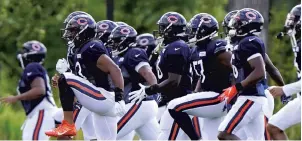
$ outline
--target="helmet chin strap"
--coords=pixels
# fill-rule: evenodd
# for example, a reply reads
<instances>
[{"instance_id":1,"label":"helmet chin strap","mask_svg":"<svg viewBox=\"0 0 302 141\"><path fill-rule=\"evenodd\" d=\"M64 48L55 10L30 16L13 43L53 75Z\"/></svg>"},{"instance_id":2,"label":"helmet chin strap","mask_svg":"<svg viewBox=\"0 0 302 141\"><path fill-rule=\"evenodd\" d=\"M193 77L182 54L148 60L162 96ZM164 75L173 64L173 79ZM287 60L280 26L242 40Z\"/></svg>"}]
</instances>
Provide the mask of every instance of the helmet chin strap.
<instances>
[{"instance_id":1,"label":"helmet chin strap","mask_svg":"<svg viewBox=\"0 0 302 141\"><path fill-rule=\"evenodd\" d=\"M26 68L24 66L24 64L23 59L21 54L18 54L17 57L20 63L22 69Z\"/></svg>"}]
</instances>

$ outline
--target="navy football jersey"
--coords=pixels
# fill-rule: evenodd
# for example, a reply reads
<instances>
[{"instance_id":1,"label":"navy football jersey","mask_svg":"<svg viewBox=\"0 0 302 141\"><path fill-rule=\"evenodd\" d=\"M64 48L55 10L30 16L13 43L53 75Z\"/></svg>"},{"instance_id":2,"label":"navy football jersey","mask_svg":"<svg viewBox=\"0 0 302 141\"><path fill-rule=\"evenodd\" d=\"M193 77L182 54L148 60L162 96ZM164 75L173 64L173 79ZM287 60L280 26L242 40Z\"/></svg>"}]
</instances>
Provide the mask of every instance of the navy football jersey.
<instances>
[{"instance_id":1,"label":"navy football jersey","mask_svg":"<svg viewBox=\"0 0 302 141\"><path fill-rule=\"evenodd\" d=\"M236 84L244 80L253 70L249 64L249 60L259 55L263 57L264 59L265 53L265 46L262 40L257 36L248 36L239 41L237 45L234 45L232 60L233 76L234 76L236 80ZM254 96L265 96L264 91L266 85L266 78L262 80L261 80L256 84L252 86L246 87L243 91L239 93L239 95Z\"/></svg>"},{"instance_id":2,"label":"navy football jersey","mask_svg":"<svg viewBox=\"0 0 302 141\"><path fill-rule=\"evenodd\" d=\"M301 77L300 73L301 71L301 42L299 39L297 42L297 46L292 48L294 53L295 58L294 63L295 68L296 66L297 72L297 74L299 81Z\"/></svg>"},{"instance_id":3,"label":"navy football jersey","mask_svg":"<svg viewBox=\"0 0 302 141\"><path fill-rule=\"evenodd\" d=\"M227 43L225 40L219 39L215 39L217 40L212 40L203 44L198 44L193 48L192 49L191 62L191 66L193 74L193 80L199 79L200 77L201 81L200 87L201 86L202 91L211 91L219 93L221 93L223 90L231 85L231 78L230 80L231 71L226 67L222 64L219 61L217 57L219 54L225 52Z\"/></svg>"},{"instance_id":4,"label":"navy football jersey","mask_svg":"<svg viewBox=\"0 0 302 141\"><path fill-rule=\"evenodd\" d=\"M116 60L116 64L118 64L121 69L123 77L124 77L124 83L125 87L124 88L124 92L125 96L124 99L126 103L127 103L131 102L128 100L129 96L128 94L133 91L139 90L140 88L139 83L143 83L142 84L146 82L142 76L138 73L140 67L147 65L150 66L148 60L147 54L146 54L145 50L144 50L140 48L130 48L121 56L116 57L115 62ZM152 100L154 98L152 97L147 97L148 100Z\"/></svg>"},{"instance_id":5,"label":"navy football jersey","mask_svg":"<svg viewBox=\"0 0 302 141\"><path fill-rule=\"evenodd\" d=\"M30 90L31 88L31 84L35 78L40 77L44 80L45 84L46 91L46 95L43 96L35 99L29 100L22 100L21 102L27 116L45 97L51 104L55 105L54 104L53 101L48 98L51 97L52 97L51 87L50 86L49 79L48 75L46 71L42 65L38 63L31 63L27 65L23 72L18 84L17 90L18 94L22 94Z\"/></svg>"},{"instance_id":6,"label":"navy football jersey","mask_svg":"<svg viewBox=\"0 0 302 141\"><path fill-rule=\"evenodd\" d=\"M83 45L81 48L77 48L77 49L74 55L75 69L74 67L75 72L74 72L76 75L86 79L93 84L98 87L101 87L108 91L112 91L111 85L110 85L108 73L104 72L97 67L97 61L100 56L104 54L110 57L110 56L106 48L101 41L97 40L92 40Z\"/></svg>"},{"instance_id":7,"label":"navy football jersey","mask_svg":"<svg viewBox=\"0 0 302 141\"><path fill-rule=\"evenodd\" d=\"M175 98L177 98L185 95L192 92L191 85L190 63L190 58L191 54L189 46L182 40L177 40L167 45L161 52L157 62L157 72L159 80L159 83L163 82L164 80L168 79L168 73L173 73L177 74L182 75L182 77L178 86L165 89L161 94L165 97L165 99L167 102Z\"/></svg>"}]
</instances>

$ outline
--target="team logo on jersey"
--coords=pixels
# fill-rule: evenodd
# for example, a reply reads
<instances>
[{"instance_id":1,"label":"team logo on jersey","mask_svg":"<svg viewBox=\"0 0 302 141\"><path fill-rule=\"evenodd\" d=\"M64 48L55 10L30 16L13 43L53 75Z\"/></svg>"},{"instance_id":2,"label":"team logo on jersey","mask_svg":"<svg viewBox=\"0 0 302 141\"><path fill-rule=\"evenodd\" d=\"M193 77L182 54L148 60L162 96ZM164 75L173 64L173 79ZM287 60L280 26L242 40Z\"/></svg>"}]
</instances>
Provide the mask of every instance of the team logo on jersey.
<instances>
[{"instance_id":1,"label":"team logo on jersey","mask_svg":"<svg viewBox=\"0 0 302 141\"><path fill-rule=\"evenodd\" d=\"M36 51L39 51L41 48L39 44L35 43L32 44L32 49Z\"/></svg>"},{"instance_id":2,"label":"team logo on jersey","mask_svg":"<svg viewBox=\"0 0 302 141\"><path fill-rule=\"evenodd\" d=\"M140 45L144 46L148 44L149 42L149 40L145 38L143 40L142 38L139 42Z\"/></svg>"},{"instance_id":3,"label":"team logo on jersey","mask_svg":"<svg viewBox=\"0 0 302 141\"><path fill-rule=\"evenodd\" d=\"M107 30L109 27L110 26L106 23L103 23L99 25L99 28L103 30Z\"/></svg>"},{"instance_id":4,"label":"team logo on jersey","mask_svg":"<svg viewBox=\"0 0 302 141\"><path fill-rule=\"evenodd\" d=\"M86 25L88 22L86 18L79 18L78 20L77 18L77 23L80 25Z\"/></svg>"},{"instance_id":5,"label":"team logo on jersey","mask_svg":"<svg viewBox=\"0 0 302 141\"><path fill-rule=\"evenodd\" d=\"M123 34L129 34L130 33L130 29L125 27L126 28L122 28L120 32Z\"/></svg>"},{"instance_id":6,"label":"team logo on jersey","mask_svg":"<svg viewBox=\"0 0 302 141\"><path fill-rule=\"evenodd\" d=\"M172 16L167 17L168 22L172 23L176 23L178 20L179 19L175 16L171 15Z\"/></svg>"},{"instance_id":7,"label":"team logo on jersey","mask_svg":"<svg viewBox=\"0 0 302 141\"><path fill-rule=\"evenodd\" d=\"M203 22L204 23L211 23L212 19L211 21L211 17L206 16L202 16L204 17L201 17L201 19Z\"/></svg>"},{"instance_id":8,"label":"team logo on jersey","mask_svg":"<svg viewBox=\"0 0 302 141\"><path fill-rule=\"evenodd\" d=\"M251 20L257 19L256 18L256 14L252 12L249 11L245 13L246 17Z\"/></svg>"}]
</instances>

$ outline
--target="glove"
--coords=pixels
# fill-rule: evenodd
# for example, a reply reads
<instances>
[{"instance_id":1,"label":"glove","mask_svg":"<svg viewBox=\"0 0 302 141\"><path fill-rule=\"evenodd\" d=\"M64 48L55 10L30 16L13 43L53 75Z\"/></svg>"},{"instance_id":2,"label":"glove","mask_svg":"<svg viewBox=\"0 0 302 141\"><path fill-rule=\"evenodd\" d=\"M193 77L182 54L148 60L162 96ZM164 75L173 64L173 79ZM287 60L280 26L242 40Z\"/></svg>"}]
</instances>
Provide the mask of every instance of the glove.
<instances>
[{"instance_id":1,"label":"glove","mask_svg":"<svg viewBox=\"0 0 302 141\"><path fill-rule=\"evenodd\" d=\"M143 99L147 97L147 95L145 91L146 88L147 87L141 84L138 85L142 88L136 91L130 92L129 95L129 99L131 102L132 103L140 103Z\"/></svg>"},{"instance_id":2,"label":"glove","mask_svg":"<svg viewBox=\"0 0 302 141\"><path fill-rule=\"evenodd\" d=\"M60 59L58 60L56 65L56 69L58 72L58 73L62 74L66 72L69 68L69 65L65 58Z\"/></svg>"},{"instance_id":3,"label":"glove","mask_svg":"<svg viewBox=\"0 0 302 141\"><path fill-rule=\"evenodd\" d=\"M282 104L285 104L292 100L292 96L290 96L282 95L280 101L281 99Z\"/></svg>"},{"instance_id":4,"label":"glove","mask_svg":"<svg viewBox=\"0 0 302 141\"><path fill-rule=\"evenodd\" d=\"M116 114L117 116L121 117L126 113L126 109L124 100L120 100L122 101L115 102L115 106Z\"/></svg>"},{"instance_id":5,"label":"glove","mask_svg":"<svg viewBox=\"0 0 302 141\"><path fill-rule=\"evenodd\" d=\"M237 83L237 84L230 87L226 89L224 89L224 92L218 97L220 100L221 101L227 100L227 104L231 102L231 100L235 97L239 90L240 92L243 88L241 84L242 83Z\"/></svg>"}]
</instances>

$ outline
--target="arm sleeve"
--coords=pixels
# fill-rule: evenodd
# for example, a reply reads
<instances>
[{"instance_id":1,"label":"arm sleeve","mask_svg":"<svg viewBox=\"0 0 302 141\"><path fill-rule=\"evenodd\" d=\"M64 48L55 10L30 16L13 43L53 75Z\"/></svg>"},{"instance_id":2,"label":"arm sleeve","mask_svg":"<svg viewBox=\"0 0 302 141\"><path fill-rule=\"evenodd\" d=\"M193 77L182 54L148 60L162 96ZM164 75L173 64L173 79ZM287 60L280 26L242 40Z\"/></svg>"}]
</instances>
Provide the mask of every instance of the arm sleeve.
<instances>
[{"instance_id":1,"label":"arm sleeve","mask_svg":"<svg viewBox=\"0 0 302 141\"><path fill-rule=\"evenodd\" d=\"M227 42L223 41L218 41L217 43L216 41L214 52L214 53L217 57L220 53L222 53L226 51Z\"/></svg>"},{"instance_id":2,"label":"arm sleeve","mask_svg":"<svg viewBox=\"0 0 302 141\"><path fill-rule=\"evenodd\" d=\"M96 44L92 47L91 47L84 51L83 56L83 58L87 58L88 60L96 63L100 56L104 54L108 55L108 52L104 45L98 42L93 42ZM92 44L93 46L93 43Z\"/></svg>"},{"instance_id":3,"label":"arm sleeve","mask_svg":"<svg viewBox=\"0 0 302 141\"><path fill-rule=\"evenodd\" d=\"M257 57L262 56L263 51L261 49L260 45L256 44L258 43L250 42L244 42L246 43L242 43L240 46L240 50L242 53L242 58L247 60L248 61Z\"/></svg>"},{"instance_id":4,"label":"arm sleeve","mask_svg":"<svg viewBox=\"0 0 302 141\"><path fill-rule=\"evenodd\" d=\"M27 65L24 71L25 75L26 75L26 79L29 84L32 83L32 82L35 78L40 77L44 78L45 73L43 68L40 64L36 63L32 64L34 63Z\"/></svg>"},{"instance_id":5,"label":"arm sleeve","mask_svg":"<svg viewBox=\"0 0 302 141\"><path fill-rule=\"evenodd\" d=\"M301 80L298 81L290 84L284 85L282 89L283 89L283 91L287 97L288 96L293 95L293 94L301 92Z\"/></svg>"},{"instance_id":6,"label":"arm sleeve","mask_svg":"<svg viewBox=\"0 0 302 141\"><path fill-rule=\"evenodd\" d=\"M174 48L170 48L170 50L165 50L170 52L167 53L167 70L168 72L177 74L182 75L184 70L186 66L188 66L187 64L189 60L188 59L190 56L190 51L188 47L181 47L180 49L175 51L175 49Z\"/></svg>"},{"instance_id":7,"label":"arm sleeve","mask_svg":"<svg viewBox=\"0 0 302 141\"><path fill-rule=\"evenodd\" d=\"M130 68L134 68L137 73L141 67L146 66L150 66L149 64L147 55L145 51L140 49L134 49L130 50L132 52L130 52L128 57L127 64Z\"/></svg>"}]
</instances>

